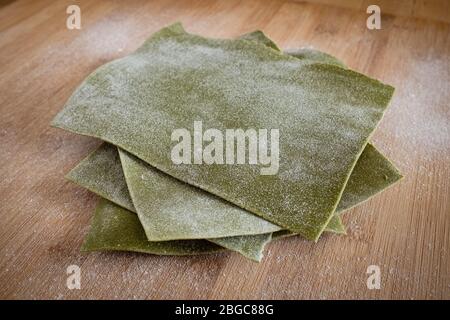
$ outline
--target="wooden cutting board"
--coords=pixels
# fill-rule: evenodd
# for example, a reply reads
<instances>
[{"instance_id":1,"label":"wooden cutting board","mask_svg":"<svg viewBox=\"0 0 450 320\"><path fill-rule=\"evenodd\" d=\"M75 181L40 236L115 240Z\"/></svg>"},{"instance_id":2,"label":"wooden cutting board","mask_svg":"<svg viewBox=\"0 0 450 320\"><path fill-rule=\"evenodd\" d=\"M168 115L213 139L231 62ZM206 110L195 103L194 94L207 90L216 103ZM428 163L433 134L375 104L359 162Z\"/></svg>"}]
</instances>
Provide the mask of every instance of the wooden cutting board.
<instances>
[{"instance_id":1,"label":"wooden cutting board","mask_svg":"<svg viewBox=\"0 0 450 320\"><path fill-rule=\"evenodd\" d=\"M0 1L0 298L247 298L251 299L348 298L429 298L433 299L450 298L450 22L448 1L372 1L380 4L383 15L381 31L366 29L367 1L236 1L169 0L165 1L19 1ZM326 235L316 244L297 238L278 241L269 245L263 263L257 264L232 253L195 257L164 257L127 253L102 253L82 254L78 252L98 197L63 179L65 174L100 143L95 139L74 135L49 127L49 123L79 83L98 66L131 52L156 30L175 21L181 21L188 31L211 37L233 37L260 28L283 49L308 46L334 54L352 68L395 86L396 92L390 107L372 140L399 168L406 177L403 181L345 215L348 236ZM81 7L81 30L66 29L66 6L75 3ZM66 268L71 265L79 265L81 273L81 289L68 290ZM371 264L380 267L381 289L367 289L368 268Z\"/></svg>"}]
</instances>

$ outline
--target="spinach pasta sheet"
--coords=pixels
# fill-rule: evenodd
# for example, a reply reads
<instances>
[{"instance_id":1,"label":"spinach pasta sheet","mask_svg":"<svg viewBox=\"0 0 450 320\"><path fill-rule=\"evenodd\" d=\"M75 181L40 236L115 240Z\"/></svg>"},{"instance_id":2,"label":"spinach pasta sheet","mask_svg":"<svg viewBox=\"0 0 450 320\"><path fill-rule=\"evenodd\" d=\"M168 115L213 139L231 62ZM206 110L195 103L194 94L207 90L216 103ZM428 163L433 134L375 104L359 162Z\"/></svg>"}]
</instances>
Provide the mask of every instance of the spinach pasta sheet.
<instances>
[{"instance_id":1,"label":"spinach pasta sheet","mask_svg":"<svg viewBox=\"0 0 450 320\"><path fill-rule=\"evenodd\" d=\"M62 111L54 118L53 125L77 133L97 137L117 146L155 168L186 183L204 190L251 212L278 226L316 241L332 218L351 173L368 140L381 118L393 93L393 88L356 72L338 66L309 59L300 59L280 52L257 41L241 39L230 40L209 39L186 33L178 23L153 34L135 53L102 66L92 73L73 94ZM263 167L251 164L229 165L214 164L208 165L174 164L170 156L173 145L170 134L181 127L191 130L198 119L202 121L203 128L212 128L222 131L235 128L279 129L279 163L276 172L270 176L261 174Z\"/></svg>"},{"instance_id":2,"label":"spinach pasta sheet","mask_svg":"<svg viewBox=\"0 0 450 320\"><path fill-rule=\"evenodd\" d=\"M162 255L188 255L212 253L222 251L223 248L208 241L204 240L184 240L174 241L152 242L148 241L139 220L135 214L105 199L101 199L92 218L90 230L82 247L82 251L130 251Z\"/></svg>"},{"instance_id":3,"label":"spinach pasta sheet","mask_svg":"<svg viewBox=\"0 0 450 320\"><path fill-rule=\"evenodd\" d=\"M328 225L326 231L338 233L345 233L345 228L340 219L339 213L369 198L400 179L401 175L389 161L370 144L365 149L357 163L351 175L338 207L338 211ZM69 173L68 178L102 196L130 210L135 211L133 204L128 192L117 151L115 147L104 144L83 161ZM249 258L257 261L261 260L264 245L272 238L267 234L252 236L242 236L211 239L209 240L231 250L239 252ZM295 234L285 231L281 231L274 234L275 238ZM313 54L313 58L325 57L330 60L326 54L318 52ZM91 246L97 229L93 227L91 231ZM305 50L295 50L303 59ZM122 243L121 250L127 250L128 246ZM310 55L314 51L309 49L305 51ZM160 212L165 212L163 207Z\"/></svg>"}]
</instances>

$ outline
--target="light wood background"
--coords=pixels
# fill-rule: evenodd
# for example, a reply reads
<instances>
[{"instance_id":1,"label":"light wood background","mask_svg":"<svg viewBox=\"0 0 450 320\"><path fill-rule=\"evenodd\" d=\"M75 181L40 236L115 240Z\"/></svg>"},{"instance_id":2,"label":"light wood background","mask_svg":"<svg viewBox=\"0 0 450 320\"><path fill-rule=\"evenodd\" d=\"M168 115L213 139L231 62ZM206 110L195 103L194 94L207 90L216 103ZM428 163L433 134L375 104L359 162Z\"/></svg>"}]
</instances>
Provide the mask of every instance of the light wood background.
<instances>
[{"instance_id":1,"label":"light wood background","mask_svg":"<svg viewBox=\"0 0 450 320\"><path fill-rule=\"evenodd\" d=\"M366 0L338 1L204 1L200 0L136 1L52 1L0 1L0 298L161 298L245 298L258 299L339 298L450 299L450 18L449 1L428 0L416 1L369 1L382 6L382 30L367 30ZM175 21L182 21L188 31L211 37L233 37L260 28L284 49L311 46L337 56L352 68L395 86L396 92L390 107L372 141L404 172L405 180L345 215L349 236L326 235L316 244L295 237L268 245L264 262L257 264L232 253L195 257L164 257L127 253L104 253L80 254L79 250L97 200L96 196L63 179L65 174L100 143L96 140L71 134L49 127L49 123L78 84L98 66L131 52L156 30ZM82 16L82 30L66 30L66 7L72 3L80 4ZM81 267L81 290L69 290L66 286L66 268L73 263ZM381 290L368 290L366 269L369 265L378 265L381 270Z\"/></svg>"}]
</instances>

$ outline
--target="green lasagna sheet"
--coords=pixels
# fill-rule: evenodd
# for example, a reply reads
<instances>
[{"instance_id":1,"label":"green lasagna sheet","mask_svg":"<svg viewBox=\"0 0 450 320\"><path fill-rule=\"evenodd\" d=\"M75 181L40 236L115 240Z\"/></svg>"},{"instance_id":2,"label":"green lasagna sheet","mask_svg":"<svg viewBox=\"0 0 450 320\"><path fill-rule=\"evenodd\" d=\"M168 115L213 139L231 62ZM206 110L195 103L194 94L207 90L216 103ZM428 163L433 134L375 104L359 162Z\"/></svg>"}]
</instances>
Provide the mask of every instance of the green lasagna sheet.
<instances>
[{"instance_id":1,"label":"green lasagna sheet","mask_svg":"<svg viewBox=\"0 0 450 320\"><path fill-rule=\"evenodd\" d=\"M71 97L65 107L54 119L53 125L78 133L97 137L116 145L169 175L214 194L307 238L316 240L331 219L352 170L374 129L381 118L393 92L393 88L358 73L336 66L287 56L254 41L208 39L186 33L179 24L158 31L133 54L102 66L89 76ZM169 156L173 145L170 140L171 131L181 128L191 129L195 120L202 120L204 128L215 128L222 130L229 128L274 128L280 130L280 166L277 175L261 175L259 169L253 165L226 166L222 165L174 165Z\"/></svg>"},{"instance_id":2,"label":"green lasagna sheet","mask_svg":"<svg viewBox=\"0 0 450 320\"><path fill-rule=\"evenodd\" d=\"M135 210L128 192L116 148L111 146L103 145L90 156L84 160L68 175L70 179L112 201L132 211ZM394 182L401 177L398 172L373 146L369 145L361 156L349 181L339 206L341 211L358 203L363 201L381 189ZM242 236L211 239L209 240L224 247L241 253L249 258L259 261L262 256L263 247L270 239L270 233L252 236ZM309 49L299 49L288 53L302 59L308 59L330 63L345 67L342 63L330 55ZM338 215L334 215L327 226L326 231L341 233L345 233L345 229ZM255 32L240 37L250 39L256 37L258 41L264 42L270 45L271 41L260 32ZM294 235L286 230L274 233L275 238L285 235ZM367 187L363 177L369 177L372 187ZM372 170L363 167L366 163L368 166L378 170ZM277 48L273 43L272 47Z\"/></svg>"},{"instance_id":3,"label":"green lasagna sheet","mask_svg":"<svg viewBox=\"0 0 450 320\"><path fill-rule=\"evenodd\" d=\"M250 235L274 232L283 229L218 197L191 186L155 169L128 153L119 149L120 158L124 172L127 186L137 213L149 241L162 241L182 239L193 239L216 238L235 236Z\"/></svg>"},{"instance_id":4,"label":"green lasagna sheet","mask_svg":"<svg viewBox=\"0 0 450 320\"><path fill-rule=\"evenodd\" d=\"M107 250L130 251L155 254L160 255L189 255L211 253L222 251L223 248L208 241L204 240L187 240L156 242L151 242L146 239L145 233L139 220L135 214L105 199L101 199L95 211L94 216L91 221L91 227L89 232L82 247L82 251L98 251Z\"/></svg>"}]
</instances>

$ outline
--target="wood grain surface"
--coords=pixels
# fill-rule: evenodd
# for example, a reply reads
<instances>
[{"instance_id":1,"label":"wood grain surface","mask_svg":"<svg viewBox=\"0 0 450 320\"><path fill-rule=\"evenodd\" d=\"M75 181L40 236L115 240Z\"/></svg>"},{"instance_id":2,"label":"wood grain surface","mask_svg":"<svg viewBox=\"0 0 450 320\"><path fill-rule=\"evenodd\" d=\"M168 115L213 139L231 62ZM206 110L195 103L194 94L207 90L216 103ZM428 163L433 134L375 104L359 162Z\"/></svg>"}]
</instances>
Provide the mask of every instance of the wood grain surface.
<instances>
[{"instance_id":1,"label":"wood grain surface","mask_svg":"<svg viewBox=\"0 0 450 320\"><path fill-rule=\"evenodd\" d=\"M367 30L366 1L206 1L201 0L135 1L32 1L0 1L0 298L63 299L96 298L139 298L162 299L185 298L239 298L262 299L339 298L450 299L450 13L447 0L411 1L369 1L382 6L382 30ZM372 140L399 168L405 176L403 181L345 215L348 236L326 235L316 244L297 238L278 241L269 245L263 263L257 264L233 253L194 257L165 257L127 253L103 253L81 254L79 250L97 200L96 196L65 180L63 175L99 144L99 140L75 135L49 127L49 123L79 83L99 65L132 52L155 30L180 20L188 31L211 37L233 37L260 28L283 49L309 46L334 54L352 68L395 86L396 92L390 107ZM82 30L67 30L66 25L66 6L77 3L81 8ZM66 268L74 264L81 267L81 290L68 290ZM381 290L369 290L366 285L368 265L379 265L381 272Z\"/></svg>"}]
</instances>

